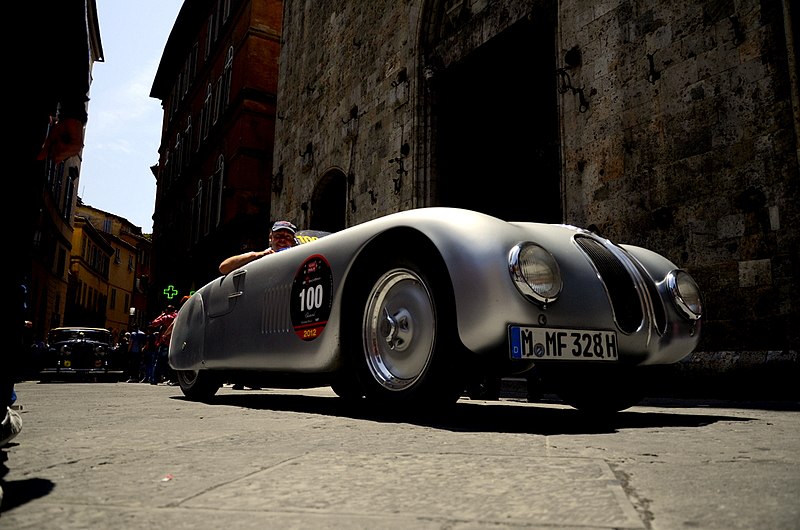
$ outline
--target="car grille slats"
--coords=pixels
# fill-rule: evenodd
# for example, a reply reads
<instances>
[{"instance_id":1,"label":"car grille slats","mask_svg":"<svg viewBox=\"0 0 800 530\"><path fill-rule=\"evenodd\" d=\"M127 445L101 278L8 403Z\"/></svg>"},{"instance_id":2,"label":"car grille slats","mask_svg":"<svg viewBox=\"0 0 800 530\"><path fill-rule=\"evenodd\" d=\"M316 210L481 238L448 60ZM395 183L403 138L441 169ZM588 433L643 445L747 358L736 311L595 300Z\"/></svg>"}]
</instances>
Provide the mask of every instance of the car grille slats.
<instances>
[{"instance_id":1,"label":"car grille slats","mask_svg":"<svg viewBox=\"0 0 800 530\"><path fill-rule=\"evenodd\" d=\"M621 331L630 334L639 328L643 320L644 313L634 280L623 263L618 259L616 255L596 240L589 237L575 236L575 242L591 261L605 286L612 308L615 320Z\"/></svg>"},{"instance_id":2,"label":"car grille slats","mask_svg":"<svg viewBox=\"0 0 800 530\"><path fill-rule=\"evenodd\" d=\"M665 333L667 322L666 311L664 307L663 302L658 292L657 287L655 282L645 270L641 263L632 258L632 260L642 278L644 279L649 299L651 303L652 313L657 331L661 334Z\"/></svg>"}]
</instances>

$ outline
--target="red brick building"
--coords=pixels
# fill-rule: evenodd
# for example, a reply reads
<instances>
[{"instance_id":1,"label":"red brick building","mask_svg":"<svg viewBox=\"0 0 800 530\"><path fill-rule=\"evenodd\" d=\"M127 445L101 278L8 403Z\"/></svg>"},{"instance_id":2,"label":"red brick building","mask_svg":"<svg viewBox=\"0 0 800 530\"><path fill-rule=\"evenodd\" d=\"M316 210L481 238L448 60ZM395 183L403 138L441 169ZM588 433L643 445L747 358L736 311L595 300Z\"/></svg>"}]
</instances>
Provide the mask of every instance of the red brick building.
<instances>
[{"instance_id":1,"label":"red brick building","mask_svg":"<svg viewBox=\"0 0 800 530\"><path fill-rule=\"evenodd\" d=\"M151 91L151 96L162 100L164 116L158 166L153 168L157 183L153 231L153 310L176 301L213 278L222 259L243 249L266 248L268 235L278 67L281 27L282 1L221 0L196 0L184 3L168 40Z\"/></svg>"}]
</instances>

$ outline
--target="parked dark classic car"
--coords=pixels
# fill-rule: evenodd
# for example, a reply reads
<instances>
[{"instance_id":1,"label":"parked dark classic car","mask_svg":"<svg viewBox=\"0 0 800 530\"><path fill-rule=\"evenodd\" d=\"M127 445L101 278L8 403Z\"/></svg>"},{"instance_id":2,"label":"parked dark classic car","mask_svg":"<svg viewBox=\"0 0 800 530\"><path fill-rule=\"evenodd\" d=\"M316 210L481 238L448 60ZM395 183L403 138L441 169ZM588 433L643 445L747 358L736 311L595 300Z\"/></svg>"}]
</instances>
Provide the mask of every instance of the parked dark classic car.
<instances>
[{"instance_id":1,"label":"parked dark classic car","mask_svg":"<svg viewBox=\"0 0 800 530\"><path fill-rule=\"evenodd\" d=\"M297 238L305 243L250 263L201 287L178 312L170 344L169 363L177 372L182 392L191 399L209 400L225 381L252 382L258 386L300 388L329 384L339 396L404 410L454 403L475 380L535 372L575 408L593 412L615 412L635 404L643 397L642 376L644 367L674 363L691 353L699 341L702 307L700 290L690 275L659 254L640 247L616 244L594 233L574 226L505 221L473 211L449 208L424 208L392 214L322 237Z\"/></svg>"},{"instance_id":2,"label":"parked dark classic car","mask_svg":"<svg viewBox=\"0 0 800 530\"><path fill-rule=\"evenodd\" d=\"M39 377L41 381L64 380L71 380L79 378L113 380L120 380L124 371L124 352L119 352L115 346L111 332L105 328L82 327L60 327L51 329L48 334L47 347L40 362Z\"/></svg>"}]
</instances>

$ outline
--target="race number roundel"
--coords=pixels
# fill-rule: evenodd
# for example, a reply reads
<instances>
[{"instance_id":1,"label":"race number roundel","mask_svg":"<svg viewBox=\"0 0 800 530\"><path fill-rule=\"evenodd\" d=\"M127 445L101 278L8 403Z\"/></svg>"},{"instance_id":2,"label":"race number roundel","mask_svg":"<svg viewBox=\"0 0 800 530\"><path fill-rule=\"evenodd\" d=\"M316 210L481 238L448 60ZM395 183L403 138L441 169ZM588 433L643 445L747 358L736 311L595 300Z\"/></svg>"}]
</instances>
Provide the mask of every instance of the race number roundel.
<instances>
[{"instance_id":1,"label":"race number roundel","mask_svg":"<svg viewBox=\"0 0 800 530\"><path fill-rule=\"evenodd\" d=\"M310 341L320 337L328 321L332 305L333 280L329 264L322 255L313 255L305 260L298 270L293 281L290 304L292 325L297 336L305 341Z\"/></svg>"}]
</instances>

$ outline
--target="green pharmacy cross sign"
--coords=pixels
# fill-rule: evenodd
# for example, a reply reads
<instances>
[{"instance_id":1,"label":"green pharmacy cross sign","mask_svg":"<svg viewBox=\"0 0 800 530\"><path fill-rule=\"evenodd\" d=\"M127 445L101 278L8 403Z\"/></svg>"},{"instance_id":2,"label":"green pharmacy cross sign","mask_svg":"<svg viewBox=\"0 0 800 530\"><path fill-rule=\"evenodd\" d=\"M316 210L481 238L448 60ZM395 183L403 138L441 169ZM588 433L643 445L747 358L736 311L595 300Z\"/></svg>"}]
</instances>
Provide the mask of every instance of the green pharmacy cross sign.
<instances>
[{"instance_id":1,"label":"green pharmacy cross sign","mask_svg":"<svg viewBox=\"0 0 800 530\"><path fill-rule=\"evenodd\" d=\"M170 300L171 300L178 295L179 291L172 285L169 285L163 290L163 294Z\"/></svg>"}]
</instances>

